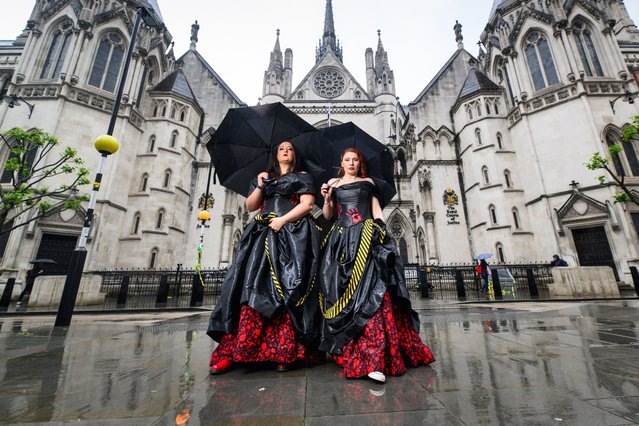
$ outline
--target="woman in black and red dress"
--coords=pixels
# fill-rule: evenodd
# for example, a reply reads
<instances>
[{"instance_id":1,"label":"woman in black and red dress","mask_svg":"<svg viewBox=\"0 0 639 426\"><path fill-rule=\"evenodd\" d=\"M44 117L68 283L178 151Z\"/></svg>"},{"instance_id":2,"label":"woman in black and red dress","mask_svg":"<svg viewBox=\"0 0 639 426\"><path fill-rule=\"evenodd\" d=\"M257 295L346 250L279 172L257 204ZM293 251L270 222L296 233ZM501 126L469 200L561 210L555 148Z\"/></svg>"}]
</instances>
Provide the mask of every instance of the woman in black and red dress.
<instances>
[{"instance_id":1,"label":"woman in black and red dress","mask_svg":"<svg viewBox=\"0 0 639 426\"><path fill-rule=\"evenodd\" d=\"M387 234L377 188L372 179L366 177L365 163L361 154L356 148L348 148L342 153L340 177L322 185L321 191L325 201L323 209L324 217L329 220L336 213L337 219L328 236L319 274L320 288L320 304L324 317L324 323L320 349L332 354L338 365L343 365L345 376L351 378L368 377L379 382L385 382L385 375L403 375L407 366L414 367L435 361L430 349L421 342L419 335L419 322L417 314L412 310L403 275L403 265L392 240Z\"/></svg>"},{"instance_id":2,"label":"woman in black and red dress","mask_svg":"<svg viewBox=\"0 0 639 426\"><path fill-rule=\"evenodd\" d=\"M297 172L294 148L290 142L279 143L270 171L259 174L254 182L255 187L246 200L247 210L259 212L245 230L233 262L226 275L220 299L211 315L207 334L219 343L210 360L210 373L215 374L226 372L236 363L271 362L277 365L277 371L286 371L294 361L314 356L318 345L320 320L315 279L319 262L320 250L319 233L309 214L315 201L312 177L308 173Z\"/></svg>"}]
</instances>

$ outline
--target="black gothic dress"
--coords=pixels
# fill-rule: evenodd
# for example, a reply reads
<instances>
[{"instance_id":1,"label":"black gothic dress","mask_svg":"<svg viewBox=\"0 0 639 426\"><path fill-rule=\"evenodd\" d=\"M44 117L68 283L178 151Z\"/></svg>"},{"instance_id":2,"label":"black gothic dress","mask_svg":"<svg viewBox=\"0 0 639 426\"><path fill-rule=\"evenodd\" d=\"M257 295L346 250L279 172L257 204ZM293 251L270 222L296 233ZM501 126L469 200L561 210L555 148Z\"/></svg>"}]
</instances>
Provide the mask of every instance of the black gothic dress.
<instances>
[{"instance_id":1,"label":"black gothic dress","mask_svg":"<svg viewBox=\"0 0 639 426\"><path fill-rule=\"evenodd\" d=\"M406 365L415 366L431 363L434 359L429 349L419 340L419 316L412 310L407 289L404 280L403 263L382 221L373 221L371 209L371 198L377 194L377 186L367 181L357 181L333 188L332 193L338 218L326 240L319 276L320 286L320 303L324 321L320 349L335 355L338 362L343 364L346 377L363 377L374 370L386 374L399 375L405 373Z\"/></svg>"},{"instance_id":2,"label":"black gothic dress","mask_svg":"<svg viewBox=\"0 0 639 426\"><path fill-rule=\"evenodd\" d=\"M314 194L312 177L305 173L286 174L263 189L263 202L254 220L245 229L233 262L228 271L223 284L220 298L211 315L207 335L220 343L211 357L211 365L226 357L238 362L265 362L290 363L309 354L305 352L307 347L317 347L321 317L319 311L316 277L320 256L319 232L311 217L307 215L292 223L285 224L278 233L267 227L271 217L285 215L298 204L302 194Z\"/></svg>"}]
</instances>

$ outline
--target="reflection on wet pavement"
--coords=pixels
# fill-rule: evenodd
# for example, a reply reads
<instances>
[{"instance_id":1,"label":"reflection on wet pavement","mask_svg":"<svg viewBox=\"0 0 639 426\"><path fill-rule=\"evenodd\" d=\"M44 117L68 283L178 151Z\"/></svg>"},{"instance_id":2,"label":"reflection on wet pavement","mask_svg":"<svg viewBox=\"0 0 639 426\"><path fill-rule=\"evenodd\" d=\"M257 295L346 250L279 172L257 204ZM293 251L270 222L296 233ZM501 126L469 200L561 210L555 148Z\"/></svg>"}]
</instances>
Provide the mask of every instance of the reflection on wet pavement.
<instances>
[{"instance_id":1,"label":"reflection on wet pavement","mask_svg":"<svg viewBox=\"0 0 639 426\"><path fill-rule=\"evenodd\" d=\"M221 376L208 375L208 359L215 344L204 334L209 314L166 313L128 316L76 316L71 327L52 333L54 317L7 317L0 319L0 401L3 413L2 424L32 424L129 425L289 424L294 425L346 424L351 425L389 424L620 425L639 424L639 301L604 301L584 303L525 303L493 305L455 305L432 307L421 303L422 336L438 359L432 366L413 369L401 377L390 377L384 386L368 380L346 380L332 361L313 368L278 373L272 369L237 368Z\"/></svg>"}]
</instances>

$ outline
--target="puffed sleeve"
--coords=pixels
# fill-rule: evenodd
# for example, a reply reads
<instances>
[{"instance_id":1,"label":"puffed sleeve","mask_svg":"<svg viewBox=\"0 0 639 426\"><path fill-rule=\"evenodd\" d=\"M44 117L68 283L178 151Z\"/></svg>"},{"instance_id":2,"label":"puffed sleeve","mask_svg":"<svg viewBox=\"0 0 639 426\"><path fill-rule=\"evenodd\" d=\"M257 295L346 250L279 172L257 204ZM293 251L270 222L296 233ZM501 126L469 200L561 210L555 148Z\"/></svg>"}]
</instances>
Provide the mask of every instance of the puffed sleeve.
<instances>
[{"instance_id":1,"label":"puffed sleeve","mask_svg":"<svg viewBox=\"0 0 639 426\"><path fill-rule=\"evenodd\" d=\"M293 193L300 194L310 194L315 195L316 189L315 191L314 181L313 177L308 173L303 172L301 173L296 173L296 178L293 187Z\"/></svg>"}]
</instances>

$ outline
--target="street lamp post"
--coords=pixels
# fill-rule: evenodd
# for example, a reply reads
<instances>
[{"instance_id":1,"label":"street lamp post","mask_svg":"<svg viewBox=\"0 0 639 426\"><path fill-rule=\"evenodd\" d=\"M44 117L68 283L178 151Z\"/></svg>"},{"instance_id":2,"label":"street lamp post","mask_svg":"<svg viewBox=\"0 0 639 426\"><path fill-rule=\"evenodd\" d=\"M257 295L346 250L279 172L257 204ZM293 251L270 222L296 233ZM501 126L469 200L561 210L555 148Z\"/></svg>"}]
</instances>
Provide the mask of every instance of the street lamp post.
<instances>
[{"instance_id":1,"label":"street lamp post","mask_svg":"<svg viewBox=\"0 0 639 426\"><path fill-rule=\"evenodd\" d=\"M137 10L131 38L113 107L108 128L107 134L96 138L94 146L101 155L99 164L81 234L78 244L72 255L55 322L55 326L69 326L71 321L84 266L87 254L86 245L99 189L101 184L103 169L107 156L116 152L119 147L118 141L112 136L120 106L128 71L142 18L144 17L146 23L151 26L158 26L150 12L144 7L140 6Z\"/></svg>"}]
</instances>

